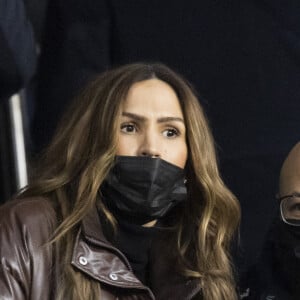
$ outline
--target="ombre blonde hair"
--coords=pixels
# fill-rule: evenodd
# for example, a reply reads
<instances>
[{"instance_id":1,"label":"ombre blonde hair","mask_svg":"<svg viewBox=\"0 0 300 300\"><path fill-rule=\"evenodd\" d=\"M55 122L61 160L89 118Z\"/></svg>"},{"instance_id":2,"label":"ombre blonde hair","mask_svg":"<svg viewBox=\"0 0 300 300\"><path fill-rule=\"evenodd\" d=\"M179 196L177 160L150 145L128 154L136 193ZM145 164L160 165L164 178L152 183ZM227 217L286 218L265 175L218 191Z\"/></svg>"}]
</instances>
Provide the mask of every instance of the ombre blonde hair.
<instances>
[{"instance_id":1,"label":"ombre blonde hair","mask_svg":"<svg viewBox=\"0 0 300 300\"><path fill-rule=\"evenodd\" d=\"M64 117L53 139L40 162L35 178L19 197L43 195L51 199L58 212L59 224L52 241L58 249L62 268L59 288L55 299L101 299L101 288L99 283L74 270L70 263L76 233L81 221L90 209L94 209L95 205L114 223L114 218L106 209L99 198L98 191L113 164L116 150L122 104L130 88L134 83L153 78L159 79L170 85L177 94L184 115L188 148L188 160L186 168L188 183L188 200L176 219L174 226L175 238L171 246L176 252L182 275L198 278L202 288L203 300L233 300L237 299L232 265L229 252L230 244L239 224L240 212L238 201L224 184L219 174L213 138L202 108L190 85L180 76L162 64L135 63L123 66L108 71L95 78L81 93L70 110Z\"/></svg>"}]
</instances>

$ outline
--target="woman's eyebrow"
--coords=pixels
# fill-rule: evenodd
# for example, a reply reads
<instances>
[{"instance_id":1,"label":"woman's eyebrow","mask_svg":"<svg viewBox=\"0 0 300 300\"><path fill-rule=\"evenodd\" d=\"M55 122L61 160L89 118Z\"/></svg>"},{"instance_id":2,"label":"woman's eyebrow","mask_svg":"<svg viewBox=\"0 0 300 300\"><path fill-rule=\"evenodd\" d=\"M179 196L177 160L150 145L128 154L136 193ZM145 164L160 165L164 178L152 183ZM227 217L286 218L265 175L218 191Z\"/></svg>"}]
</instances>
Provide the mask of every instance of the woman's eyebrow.
<instances>
[{"instance_id":1,"label":"woman's eyebrow","mask_svg":"<svg viewBox=\"0 0 300 300\"><path fill-rule=\"evenodd\" d=\"M122 116L125 116L133 119L139 121L145 121L146 119L146 118L140 115L134 114L135 113L126 112L122 112Z\"/></svg>"},{"instance_id":2,"label":"woman's eyebrow","mask_svg":"<svg viewBox=\"0 0 300 300\"><path fill-rule=\"evenodd\" d=\"M158 123L170 122L174 121L179 122L185 123L184 122L183 118L179 117L159 117L157 120ZM124 112L123 111L122 116L125 116L134 119L138 121L145 121L147 118L143 116L133 113L128 112Z\"/></svg>"},{"instance_id":3,"label":"woman's eyebrow","mask_svg":"<svg viewBox=\"0 0 300 300\"><path fill-rule=\"evenodd\" d=\"M170 122L174 121L179 122L177 121L184 123L184 120L182 118L178 117L161 117L157 119L158 123Z\"/></svg>"}]
</instances>

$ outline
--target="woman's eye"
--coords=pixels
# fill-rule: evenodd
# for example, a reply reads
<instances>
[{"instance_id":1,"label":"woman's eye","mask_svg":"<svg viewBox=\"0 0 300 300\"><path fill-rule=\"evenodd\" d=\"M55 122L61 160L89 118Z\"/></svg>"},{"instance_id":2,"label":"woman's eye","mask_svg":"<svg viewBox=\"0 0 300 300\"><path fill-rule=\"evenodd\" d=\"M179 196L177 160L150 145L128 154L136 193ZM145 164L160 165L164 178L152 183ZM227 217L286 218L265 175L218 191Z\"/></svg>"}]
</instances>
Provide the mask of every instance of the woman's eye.
<instances>
[{"instance_id":1,"label":"woman's eye","mask_svg":"<svg viewBox=\"0 0 300 300\"><path fill-rule=\"evenodd\" d=\"M137 130L136 126L133 124L125 124L121 125L121 131L125 133L135 133Z\"/></svg>"},{"instance_id":2,"label":"woman's eye","mask_svg":"<svg viewBox=\"0 0 300 300\"><path fill-rule=\"evenodd\" d=\"M171 129L167 129L163 131L163 135L168 138L173 138L178 136L179 134L178 130L173 128Z\"/></svg>"}]
</instances>

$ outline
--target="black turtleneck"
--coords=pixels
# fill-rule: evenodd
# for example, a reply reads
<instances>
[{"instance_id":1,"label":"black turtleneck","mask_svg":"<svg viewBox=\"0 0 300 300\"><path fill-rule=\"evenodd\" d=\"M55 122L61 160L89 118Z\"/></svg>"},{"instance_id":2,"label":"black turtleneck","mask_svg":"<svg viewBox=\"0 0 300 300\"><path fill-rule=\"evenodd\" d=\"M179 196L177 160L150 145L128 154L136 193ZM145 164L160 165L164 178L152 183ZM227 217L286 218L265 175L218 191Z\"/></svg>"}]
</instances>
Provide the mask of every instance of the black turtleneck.
<instances>
[{"instance_id":1,"label":"black turtleneck","mask_svg":"<svg viewBox=\"0 0 300 300\"><path fill-rule=\"evenodd\" d=\"M152 241L155 235L162 229L154 226L152 227L146 227L139 225L131 224L124 221L119 221L118 225L117 234L110 234L106 229L105 232L106 238L118 249L123 253L128 260L132 268L134 273L141 282L147 285L148 277L148 268L149 254Z\"/></svg>"},{"instance_id":2,"label":"black turtleneck","mask_svg":"<svg viewBox=\"0 0 300 300\"><path fill-rule=\"evenodd\" d=\"M113 242L116 247L124 254L129 261L135 275L145 284L146 284L148 276L148 268L149 254L152 241L154 237L158 232L158 228L154 227L144 227L140 225L136 225L122 222L120 222L118 231Z\"/></svg>"}]
</instances>

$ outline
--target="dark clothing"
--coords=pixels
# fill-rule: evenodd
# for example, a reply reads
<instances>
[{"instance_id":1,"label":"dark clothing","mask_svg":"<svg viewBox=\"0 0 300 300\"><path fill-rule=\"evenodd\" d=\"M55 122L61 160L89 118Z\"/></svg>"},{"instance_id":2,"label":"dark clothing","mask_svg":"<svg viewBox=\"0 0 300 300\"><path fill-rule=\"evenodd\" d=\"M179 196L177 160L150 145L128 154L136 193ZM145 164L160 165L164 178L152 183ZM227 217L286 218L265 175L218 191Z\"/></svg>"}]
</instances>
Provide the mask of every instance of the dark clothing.
<instances>
[{"instance_id":1,"label":"dark clothing","mask_svg":"<svg viewBox=\"0 0 300 300\"><path fill-rule=\"evenodd\" d=\"M229 187L238 197L241 203L243 214L241 233L242 244L247 264L252 265L262 244L263 238L272 216L273 202L272 198L277 190L277 176L282 162L291 147L299 140L300 58L300 16L299 0L244 0L217 1L135 0L118 1L114 0L52 0L49 7L46 34L42 49L42 57L39 74L39 92L33 132L38 150L48 142L59 118L71 99L89 78L112 66L137 61L161 61L187 77L193 84L200 94L211 124L220 156L222 174Z\"/></svg>"},{"instance_id":2,"label":"dark clothing","mask_svg":"<svg viewBox=\"0 0 300 300\"><path fill-rule=\"evenodd\" d=\"M118 220L118 229L116 233L112 235L106 234L106 230L103 230L105 235L109 241L125 255L129 262L132 268L134 273L137 277L142 283L147 284L149 275L148 273L149 267L149 255L151 248L152 241L155 235L159 233L160 229L156 227L144 227L140 225L131 224Z\"/></svg>"},{"instance_id":3,"label":"dark clothing","mask_svg":"<svg viewBox=\"0 0 300 300\"><path fill-rule=\"evenodd\" d=\"M13 201L0 207L0 255L1 259L0 280L0 298L8 300L28 300L53 299L57 274L57 267L60 262L52 246L46 243L57 226L56 213L48 200L43 198L28 199ZM126 257L117 249L108 242L103 233L96 207L83 220L77 235L72 259L70 263L76 270L85 274L88 278L98 281L102 288L101 300L121 299L144 299L171 300L175 299L186 300L195 299L200 296L200 288L198 280L189 280L176 273L175 268L159 238L150 253L149 285L145 286L136 278Z\"/></svg>"},{"instance_id":4,"label":"dark clothing","mask_svg":"<svg viewBox=\"0 0 300 300\"><path fill-rule=\"evenodd\" d=\"M13 130L11 128L13 121L10 117L9 99L13 94L17 93L29 83L35 72L37 60L36 46L32 27L27 17L24 5L23 0L0 0L0 204L10 197L16 190L16 185L14 157L12 134Z\"/></svg>"},{"instance_id":5,"label":"dark clothing","mask_svg":"<svg viewBox=\"0 0 300 300\"><path fill-rule=\"evenodd\" d=\"M265 276L265 272L269 272L271 270L264 269L267 267L265 266L257 269L255 268L248 272L247 283L248 281L248 288L246 288L248 295L240 299L247 300L297 300L300 298L294 298L291 293L287 291L287 289L283 286L281 282L267 282Z\"/></svg>"},{"instance_id":6,"label":"dark clothing","mask_svg":"<svg viewBox=\"0 0 300 300\"><path fill-rule=\"evenodd\" d=\"M13 94L17 92L28 83L34 74L37 60L36 46L32 27L27 17L24 5L23 0L0 0L0 100L6 99Z\"/></svg>"},{"instance_id":7,"label":"dark clothing","mask_svg":"<svg viewBox=\"0 0 300 300\"><path fill-rule=\"evenodd\" d=\"M48 3L49 0L23 0L26 8L27 13L32 25L34 31L35 37L38 43L39 45L41 41L43 36L44 30L45 19Z\"/></svg>"},{"instance_id":8,"label":"dark clothing","mask_svg":"<svg viewBox=\"0 0 300 300\"><path fill-rule=\"evenodd\" d=\"M271 299L278 300L300 300L300 258L299 254L300 244L300 228L286 224L278 216L273 223L266 237L262 253L258 263L251 268L241 283L241 285L248 288L250 292L250 297L244 299L255 300L267 300Z\"/></svg>"}]
</instances>

